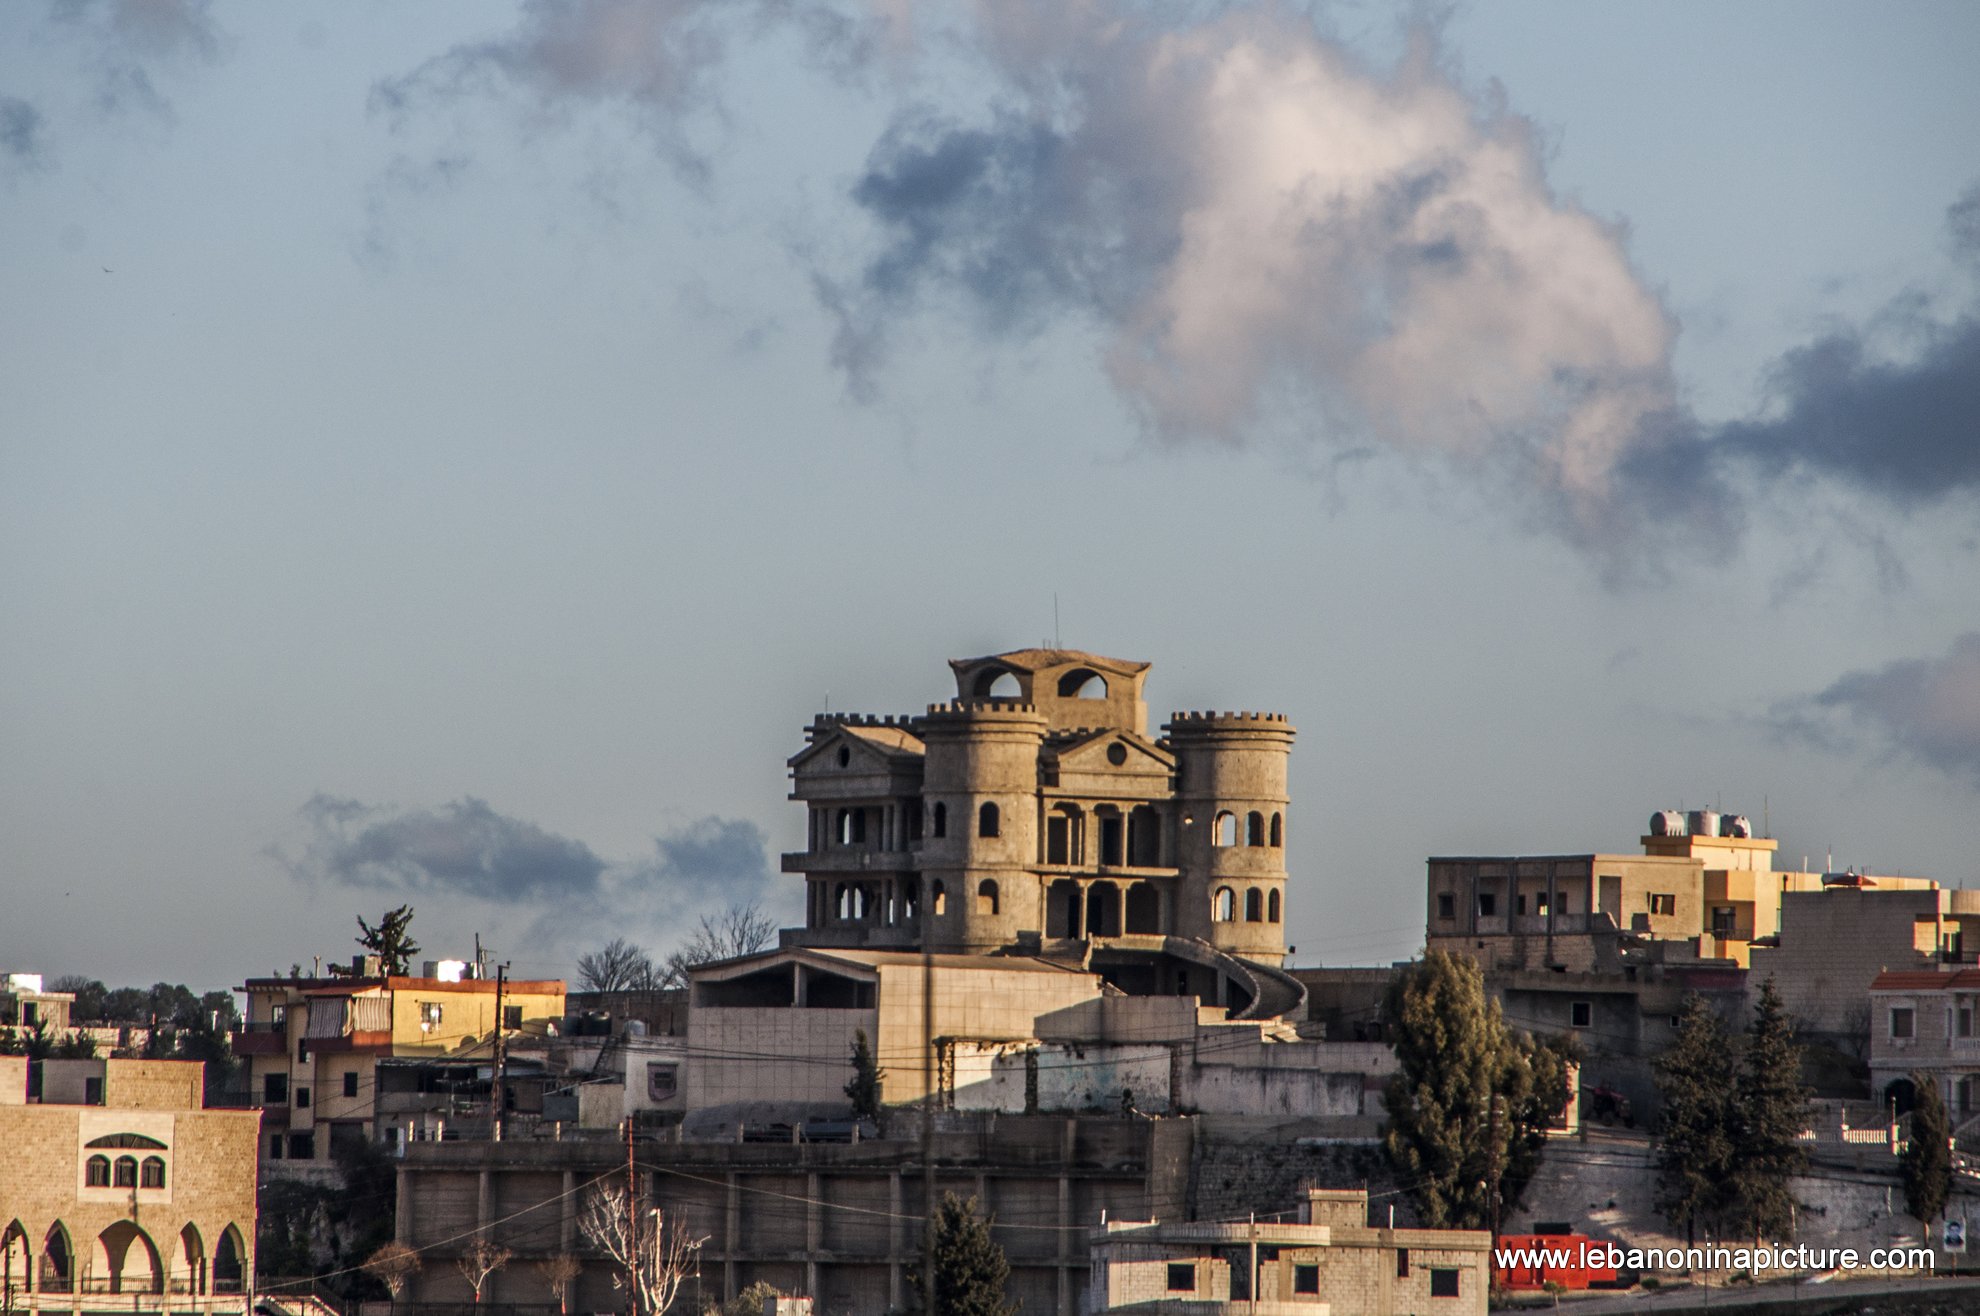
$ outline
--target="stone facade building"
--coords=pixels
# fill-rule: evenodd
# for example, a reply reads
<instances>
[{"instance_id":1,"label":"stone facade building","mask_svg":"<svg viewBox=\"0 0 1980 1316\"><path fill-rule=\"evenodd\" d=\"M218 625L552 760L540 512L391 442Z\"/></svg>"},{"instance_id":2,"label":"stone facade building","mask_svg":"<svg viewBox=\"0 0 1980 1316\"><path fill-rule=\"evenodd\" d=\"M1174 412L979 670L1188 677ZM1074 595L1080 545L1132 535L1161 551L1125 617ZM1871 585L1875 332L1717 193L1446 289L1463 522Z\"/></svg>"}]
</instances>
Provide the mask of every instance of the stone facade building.
<instances>
[{"instance_id":1,"label":"stone facade building","mask_svg":"<svg viewBox=\"0 0 1980 1316\"><path fill-rule=\"evenodd\" d=\"M202 1316L244 1316L250 1310L256 1226L256 1115L253 1111L204 1109L200 1063L162 1060L52 1060L41 1062L39 1101L28 1100L30 1063L23 1057L0 1057L0 1280L6 1311L18 1313L198 1313Z\"/></svg>"},{"instance_id":2,"label":"stone facade building","mask_svg":"<svg viewBox=\"0 0 1980 1316\"><path fill-rule=\"evenodd\" d=\"M1285 958L1286 853L1290 824L1286 766L1295 731L1280 713L1177 713L1151 738L1142 690L1150 666L1076 651L1032 649L951 662L958 696L913 716L820 715L807 730L807 747L790 760L793 794L808 810L808 848L783 857L783 867L806 881L806 926L786 933L787 944L957 954L1022 953L1076 956L1113 986L1137 995L1190 995L1243 1013L1257 984L1233 960L1275 971ZM1271 993L1282 1007L1297 1003L1298 985L1275 973Z\"/></svg>"},{"instance_id":3,"label":"stone facade building","mask_svg":"<svg viewBox=\"0 0 1980 1316\"><path fill-rule=\"evenodd\" d=\"M1250 1220L1185 1223L1148 1223L1111 1219L1093 1236L1086 1312L1168 1316L1315 1316L1328 1312L1380 1316L1403 1313L1484 1315L1488 1304L1490 1235L1483 1231L1376 1228L1367 1225L1368 1199L1366 1189L1311 1189L1298 1223Z\"/></svg>"}]
</instances>

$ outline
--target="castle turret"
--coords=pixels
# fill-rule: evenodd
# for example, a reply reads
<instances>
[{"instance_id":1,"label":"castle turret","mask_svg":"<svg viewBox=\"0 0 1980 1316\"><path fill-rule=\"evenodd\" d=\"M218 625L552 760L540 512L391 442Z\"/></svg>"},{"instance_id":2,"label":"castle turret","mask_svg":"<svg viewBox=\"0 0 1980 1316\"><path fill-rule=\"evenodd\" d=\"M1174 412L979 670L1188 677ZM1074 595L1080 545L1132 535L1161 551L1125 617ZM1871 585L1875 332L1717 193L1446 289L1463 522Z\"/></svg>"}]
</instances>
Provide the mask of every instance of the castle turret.
<instances>
[{"instance_id":1,"label":"castle turret","mask_svg":"<svg viewBox=\"0 0 1980 1316\"><path fill-rule=\"evenodd\" d=\"M1276 966L1284 959L1288 758L1295 732L1282 713L1176 713L1163 729L1177 760L1180 877L1174 930L1180 935L1200 938L1223 950Z\"/></svg>"},{"instance_id":2,"label":"castle turret","mask_svg":"<svg viewBox=\"0 0 1980 1316\"><path fill-rule=\"evenodd\" d=\"M926 824L920 858L927 944L934 950L992 949L1012 943L1020 930L1037 930L1044 921L1035 869L1039 847L1039 760L1049 720L1029 701L985 698L931 705L920 727L926 748L923 806Z\"/></svg>"}]
</instances>

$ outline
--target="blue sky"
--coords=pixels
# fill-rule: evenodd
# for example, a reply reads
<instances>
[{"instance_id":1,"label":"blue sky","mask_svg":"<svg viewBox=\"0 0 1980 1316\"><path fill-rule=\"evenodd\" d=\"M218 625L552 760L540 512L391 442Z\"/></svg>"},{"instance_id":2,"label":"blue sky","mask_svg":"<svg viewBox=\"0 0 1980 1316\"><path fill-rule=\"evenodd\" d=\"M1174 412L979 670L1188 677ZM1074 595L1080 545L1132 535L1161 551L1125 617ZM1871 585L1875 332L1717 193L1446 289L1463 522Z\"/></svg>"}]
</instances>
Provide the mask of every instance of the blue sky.
<instances>
[{"instance_id":1,"label":"blue sky","mask_svg":"<svg viewBox=\"0 0 1980 1316\"><path fill-rule=\"evenodd\" d=\"M1296 722L1290 935L1304 964L1385 961L1419 944L1426 854L1630 849L1653 808L1718 804L1768 819L1786 854L1967 882L1980 786L1980 302L1979 12L1967 4L1496 4L1422 13L1377 6L934 4L914 0L273 6L165 0L67 0L0 11L0 929L0 968L211 985L349 950L353 915L411 899L429 953L487 940L522 971L555 973L614 932L663 949L693 917L741 894L800 910L774 859L803 835L781 766L818 708L908 712L950 693L944 660L1048 639L1097 651L1153 661L1150 708L1275 708Z\"/></svg>"}]
</instances>

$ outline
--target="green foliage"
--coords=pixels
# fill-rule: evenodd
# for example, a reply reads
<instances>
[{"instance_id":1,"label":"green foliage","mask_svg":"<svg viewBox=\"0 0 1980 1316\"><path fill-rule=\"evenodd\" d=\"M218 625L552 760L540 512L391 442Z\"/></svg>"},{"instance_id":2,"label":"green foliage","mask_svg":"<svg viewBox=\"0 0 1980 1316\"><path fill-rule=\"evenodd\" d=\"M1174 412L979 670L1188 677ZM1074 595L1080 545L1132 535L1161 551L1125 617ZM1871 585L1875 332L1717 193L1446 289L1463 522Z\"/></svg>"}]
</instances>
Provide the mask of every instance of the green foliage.
<instances>
[{"instance_id":1,"label":"green foliage","mask_svg":"<svg viewBox=\"0 0 1980 1316\"><path fill-rule=\"evenodd\" d=\"M881 1115L884 1072L878 1065L865 1030L856 1030L851 1056L853 1076L843 1089L852 1106L854 1118L868 1118L877 1120Z\"/></svg>"},{"instance_id":2,"label":"green foliage","mask_svg":"<svg viewBox=\"0 0 1980 1316\"><path fill-rule=\"evenodd\" d=\"M945 1192L931 1224L933 1230L934 1316L1015 1316L1019 1306L1005 1297L1010 1268L1004 1250L993 1240L989 1222L977 1214L980 1206L975 1196L966 1200ZM919 1266L910 1266L907 1275L911 1311L920 1312L924 1285Z\"/></svg>"},{"instance_id":3,"label":"green foliage","mask_svg":"<svg viewBox=\"0 0 1980 1316\"><path fill-rule=\"evenodd\" d=\"M710 1303L704 1307L702 1316L761 1316L767 1300L781 1295L781 1291L769 1283L760 1281L750 1285L733 1298L722 1304Z\"/></svg>"},{"instance_id":4,"label":"green foliage","mask_svg":"<svg viewBox=\"0 0 1980 1316\"><path fill-rule=\"evenodd\" d=\"M1744 1052L1735 1066L1731 1041L1708 1005L1696 995L1688 1000L1676 1042L1656 1064L1664 1106L1658 1140L1659 1205L1673 1225L1758 1237L1786 1238L1794 1226L1794 1201L1788 1183L1807 1168L1807 1153L1799 1138L1811 1122L1809 1091L1801 1082L1801 1051L1771 978L1764 985L1745 1037Z\"/></svg>"},{"instance_id":5,"label":"green foliage","mask_svg":"<svg viewBox=\"0 0 1980 1316\"><path fill-rule=\"evenodd\" d=\"M1909 1140L1900 1162L1907 1212L1927 1225L1942 1213L1950 1194L1953 1170L1950 1148L1951 1131L1948 1113L1936 1081L1931 1074L1915 1071L1909 1076L1918 1096L1912 1111Z\"/></svg>"},{"instance_id":6,"label":"green foliage","mask_svg":"<svg viewBox=\"0 0 1980 1316\"><path fill-rule=\"evenodd\" d=\"M0 1055L23 1055L34 1061L53 1059L91 1059L97 1054L94 1040L78 1030L59 1036L52 1034L43 1020L26 1028L0 1027Z\"/></svg>"},{"instance_id":7,"label":"green foliage","mask_svg":"<svg viewBox=\"0 0 1980 1316\"><path fill-rule=\"evenodd\" d=\"M1801 1051L1771 977L1764 984L1747 1035L1745 1053L1739 1074L1733 1123L1736 1151L1733 1166L1733 1181L1742 1232L1761 1237L1785 1238L1792 1235L1795 1208L1788 1181L1808 1168L1808 1154L1799 1137L1813 1121L1809 1093L1801 1079Z\"/></svg>"},{"instance_id":8,"label":"green foliage","mask_svg":"<svg viewBox=\"0 0 1980 1316\"><path fill-rule=\"evenodd\" d=\"M409 925L414 913L413 907L408 904L386 911L375 925L367 923L362 916L356 917L362 933L356 940L358 945L382 958L387 975L405 975L408 971L413 958L422 948L410 938Z\"/></svg>"},{"instance_id":9,"label":"green foliage","mask_svg":"<svg viewBox=\"0 0 1980 1316\"><path fill-rule=\"evenodd\" d=\"M1735 1150L1731 1105L1735 1095L1728 1080L1735 1068L1730 1037L1709 1004L1699 995L1688 996L1675 1042L1656 1062L1655 1073L1662 1104L1656 1147L1658 1175L1657 1205L1673 1227L1684 1227L1690 1237L1701 1224L1709 1234L1718 1232L1732 1211L1732 1166Z\"/></svg>"},{"instance_id":10,"label":"green foliage","mask_svg":"<svg viewBox=\"0 0 1980 1316\"><path fill-rule=\"evenodd\" d=\"M1487 999L1480 969L1470 961L1434 951L1392 981L1383 1008L1386 1029L1393 1038L1400 1069L1385 1093L1384 1148L1399 1177L1408 1185L1425 1226L1483 1228L1491 1219L1490 1185L1496 1164L1501 1216L1515 1210L1540 1161L1545 1129L1565 1103L1568 1053L1563 1045L1540 1041L1505 1027L1497 1004Z\"/></svg>"}]
</instances>

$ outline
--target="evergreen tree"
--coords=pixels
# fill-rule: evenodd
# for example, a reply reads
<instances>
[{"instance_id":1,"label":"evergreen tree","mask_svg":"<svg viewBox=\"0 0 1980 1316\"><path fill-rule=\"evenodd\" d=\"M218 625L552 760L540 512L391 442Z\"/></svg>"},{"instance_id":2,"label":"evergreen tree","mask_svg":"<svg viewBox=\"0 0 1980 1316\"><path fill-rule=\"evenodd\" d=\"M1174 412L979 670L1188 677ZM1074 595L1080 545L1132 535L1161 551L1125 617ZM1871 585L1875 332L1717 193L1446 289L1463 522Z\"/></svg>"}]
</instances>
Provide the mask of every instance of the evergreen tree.
<instances>
[{"instance_id":1,"label":"evergreen tree","mask_svg":"<svg viewBox=\"0 0 1980 1316\"><path fill-rule=\"evenodd\" d=\"M1709 1236L1717 1232L1731 1207L1732 1164L1735 1153L1732 1114L1734 1058L1730 1038L1716 1014L1702 997L1694 994L1687 999L1675 1042L1654 1064L1662 1106L1655 1152L1658 1174L1657 1205L1673 1227L1683 1226L1688 1241L1695 1241L1697 1227L1704 1226Z\"/></svg>"},{"instance_id":2,"label":"evergreen tree","mask_svg":"<svg viewBox=\"0 0 1980 1316\"><path fill-rule=\"evenodd\" d=\"M1935 1079L1930 1074L1914 1071L1909 1077L1918 1097L1911 1114L1909 1138L1900 1166L1908 1212L1927 1226L1942 1213L1950 1194L1953 1170L1950 1147L1952 1134L1947 1110Z\"/></svg>"},{"instance_id":3,"label":"evergreen tree","mask_svg":"<svg viewBox=\"0 0 1980 1316\"><path fill-rule=\"evenodd\" d=\"M930 1225L933 1230L934 1316L1016 1316L1019 1307L1005 1296L1010 1267L1003 1249L993 1240L989 1223L978 1215L979 1202L973 1197L965 1200L946 1192ZM920 1312L924 1284L918 1266L910 1266L907 1275L912 1311Z\"/></svg>"},{"instance_id":4,"label":"evergreen tree","mask_svg":"<svg viewBox=\"0 0 1980 1316\"><path fill-rule=\"evenodd\" d=\"M1489 1186L1496 1173L1501 1217L1515 1210L1539 1162L1545 1130L1566 1103L1566 1052L1505 1028L1497 1002L1488 1001L1478 965L1434 950L1392 982L1384 1003L1384 1023L1393 1039L1400 1070L1385 1092L1385 1149L1399 1176L1408 1184L1426 1226L1484 1228L1493 1217Z\"/></svg>"},{"instance_id":5,"label":"evergreen tree","mask_svg":"<svg viewBox=\"0 0 1980 1316\"><path fill-rule=\"evenodd\" d=\"M409 937L409 926L414 910L409 904L386 911L375 925L367 923L360 915L357 919L361 930L361 936L355 939L361 947L381 957L387 975L403 975L409 972L411 961L422 948Z\"/></svg>"},{"instance_id":6,"label":"evergreen tree","mask_svg":"<svg viewBox=\"0 0 1980 1316\"><path fill-rule=\"evenodd\" d=\"M1735 1153L1732 1164L1732 1185L1743 1231L1761 1237L1790 1238L1794 1223L1794 1203L1788 1182L1807 1168L1808 1154L1799 1137L1812 1123L1810 1092L1801 1081L1801 1047L1794 1041L1793 1030L1771 977L1765 982L1748 1031L1743 1062L1740 1068L1732 1122Z\"/></svg>"},{"instance_id":7,"label":"evergreen tree","mask_svg":"<svg viewBox=\"0 0 1980 1316\"><path fill-rule=\"evenodd\" d=\"M861 1029L856 1032L851 1054L852 1078L844 1087L845 1094L851 1102L855 1118L879 1119L881 1113L884 1072L878 1065L865 1031Z\"/></svg>"}]
</instances>

